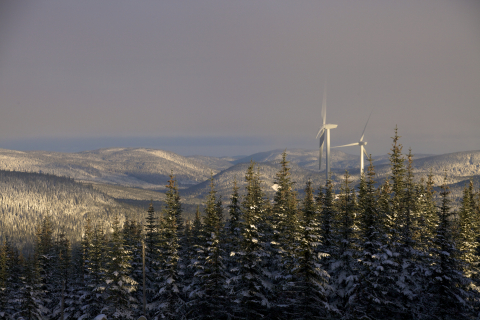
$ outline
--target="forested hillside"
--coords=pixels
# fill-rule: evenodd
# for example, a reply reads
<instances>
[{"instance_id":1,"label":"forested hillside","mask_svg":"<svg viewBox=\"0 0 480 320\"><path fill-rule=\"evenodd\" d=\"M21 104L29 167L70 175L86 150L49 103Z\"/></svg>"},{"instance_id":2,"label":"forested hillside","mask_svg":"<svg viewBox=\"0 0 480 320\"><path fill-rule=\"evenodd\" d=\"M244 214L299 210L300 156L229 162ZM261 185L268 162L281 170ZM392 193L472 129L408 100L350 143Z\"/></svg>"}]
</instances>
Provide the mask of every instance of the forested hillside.
<instances>
[{"instance_id":1,"label":"forested hillside","mask_svg":"<svg viewBox=\"0 0 480 320\"><path fill-rule=\"evenodd\" d=\"M191 221L183 220L181 195L174 177L169 180L163 206L156 209L151 205L144 220L121 219L117 213L105 221L86 219L81 244L73 247L63 236L54 237L54 224L48 215L41 220L35 240L34 254L24 260L10 242L0 243L0 311L0 316L9 319L92 319L102 313L110 319L135 319L144 314L149 319L242 319L305 320L316 319L477 320L480 308L480 194L473 180L464 187L458 212L452 211L446 174L441 185L436 186L431 173L423 180L415 179L413 157L402 154L402 147L396 134L391 148L389 177L378 184L374 165L370 165L356 187L346 172L335 189L330 179L316 191L307 179L301 198L294 190L293 170L284 153L274 176L275 191L269 197L262 187L262 175L255 163L247 165L241 178L243 186L233 185L228 199L220 199L214 179L210 180L202 211ZM143 277L143 247L145 251L145 281ZM435 187L439 187L439 198L435 201Z\"/></svg>"},{"instance_id":2,"label":"forested hillside","mask_svg":"<svg viewBox=\"0 0 480 320\"><path fill-rule=\"evenodd\" d=\"M112 198L96 190L90 186L77 183L73 179L45 174L5 171L0 171L0 239L4 240L7 238L20 249L27 249L34 244L36 229L47 215L50 217L55 234L63 231L71 241L78 241L82 235L85 218L90 218L95 224L107 222L114 213L124 217L137 217L143 220L144 213L136 208L118 203Z\"/></svg>"},{"instance_id":3,"label":"forested hillside","mask_svg":"<svg viewBox=\"0 0 480 320\"><path fill-rule=\"evenodd\" d=\"M243 177L250 163L240 163L229 168L221 172L214 176L215 185L218 193L224 199L228 199L232 189L235 178L241 190L240 195L244 195L244 189L246 183ZM259 163L257 168L260 174L262 187L267 195L271 197L275 191L275 180L276 174L281 167L280 161L267 162ZM325 184L325 174L305 169L295 164L291 164L291 170L292 179L296 182L294 188L300 191L304 188L305 183L309 180L313 180L316 187ZM182 191L182 194L187 197L192 197L203 198L208 194L209 190L210 181L206 181Z\"/></svg>"},{"instance_id":4,"label":"forested hillside","mask_svg":"<svg viewBox=\"0 0 480 320\"><path fill-rule=\"evenodd\" d=\"M171 152L161 150L141 148L111 148L75 153L66 153L39 151L32 151L28 152L0 149L0 170L35 172L40 172L69 177L79 180L113 184L131 187L139 187L147 189L164 189L167 183L169 174L173 171L177 177L181 188L207 180L211 173L217 171L203 164Z\"/></svg>"}]
</instances>

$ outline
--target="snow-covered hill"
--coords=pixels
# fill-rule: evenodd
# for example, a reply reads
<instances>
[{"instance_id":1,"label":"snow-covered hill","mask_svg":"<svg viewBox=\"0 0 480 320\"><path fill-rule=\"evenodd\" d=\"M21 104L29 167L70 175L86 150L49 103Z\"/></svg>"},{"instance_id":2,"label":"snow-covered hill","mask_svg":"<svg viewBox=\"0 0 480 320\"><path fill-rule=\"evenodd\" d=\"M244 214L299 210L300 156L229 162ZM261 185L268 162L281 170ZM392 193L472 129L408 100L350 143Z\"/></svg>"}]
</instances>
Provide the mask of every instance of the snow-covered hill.
<instances>
[{"instance_id":1,"label":"snow-covered hill","mask_svg":"<svg viewBox=\"0 0 480 320\"><path fill-rule=\"evenodd\" d=\"M40 172L69 177L79 180L121 185L131 187L138 187L146 189L163 189L167 183L169 174L173 172L177 177L180 187L190 186L208 179L212 173L216 173L219 171L196 161L176 154L172 152L154 149L138 148L111 148L75 153L65 153L38 151L24 152L4 149L0 149L0 170L9 170L31 172Z\"/></svg>"},{"instance_id":2,"label":"snow-covered hill","mask_svg":"<svg viewBox=\"0 0 480 320\"><path fill-rule=\"evenodd\" d=\"M221 194L228 199L235 175L239 184L243 183L246 168L251 159L256 161L260 166L266 190L271 191L283 149L258 153L243 157L222 157L194 156L184 157L168 151L143 148L109 148L75 153L65 153L38 151L28 152L0 149L0 169L33 172L41 172L70 177L78 181L137 188L141 194L141 189L156 190L163 190L172 171L176 177L183 194L196 202L207 193L208 180L213 173ZM416 179L425 178L431 169L437 184L442 183L445 170L451 184L457 183L468 179L480 175L480 151L469 151L440 155L433 155L424 154L414 155L414 170ZM296 186L299 191L303 189L305 181L311 178L315 185L324 184L324 172L318 172L318 150L298 149L289 149L286 154L292 168L292 180L297 182ZM349 171L354 182L359 181L359 156L348 154L338 150L332 150L332 179L340 182L345 170ZM390 173L389 155L374 157L378 181L386 179ZM149 198L146 194L143 198Z\"/></svg>"},{"instance_id":3,"label":"snow-covered hill","mask_svg":"<svg viewBox=\"0 0 480 320\"><path fill-rule=\"evenodd\" d=\"M53 224L53 233L65 232L71 240L80 240L81 234L85 220L88 216L94 225L101 221L108 221L114 214L118 214L122 221L125 216L136 219L143 219L145 212L134 207L119 203L112 198L88 185L77 183L73 179L44 174L19 172L0 171L0 240L7 238L17 245L21 250L26 244L30 245L34 243L36 229L44 216L49 215Z\"/></svg>"}]
</instances>

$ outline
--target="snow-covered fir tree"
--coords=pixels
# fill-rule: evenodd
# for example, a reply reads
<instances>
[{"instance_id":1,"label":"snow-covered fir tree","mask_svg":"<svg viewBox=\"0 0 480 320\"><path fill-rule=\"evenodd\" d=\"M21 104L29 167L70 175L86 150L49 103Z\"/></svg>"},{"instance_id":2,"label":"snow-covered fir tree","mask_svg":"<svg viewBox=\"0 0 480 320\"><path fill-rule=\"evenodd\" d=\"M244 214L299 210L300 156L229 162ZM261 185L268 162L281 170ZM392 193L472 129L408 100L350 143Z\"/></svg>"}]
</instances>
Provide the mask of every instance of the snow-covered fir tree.
<instances>
[{"instance_id":1,"label":"snow-covered fir tree","mask_svg":"<svg viewBox=\"0 0 480 320\"><path fill-rule=\"evenodd\" d=\"M458 213L459 233L457 241L460 252L460 258L464 263L464 274L470 278L475 277L478 273L477 267L478 269L479 258L477 255L477 249L479 245L477 239L479 230L478 217L475 216L474 200L473 185L473 181L471 181L464 189L460 209Z\"/></svg>"},{"instance_id":2,"label":"snow-covered fir tree","mask_svg":"<svg viewBox=\"0 0 480 320\"><path fill-rule=\"evenodd\" d=\"M18 293L18 297L20 298L20 308L16 309L17 312L12 315L12 319L39 320L44 320L46 313L48 316L49 310L44 306L45 296L45 292L42 287L43 287L40 279L40 273L37 261L38 257L29 257L25 263L25 267L23 277L23 282Z\"/></svg>"},{"instance_id":3,"label":"snow-covered fir tree","mask_svg":"<svg viewBox=\"0 0 480 320\"><path fill-rule=\"evenodd\" d=\"M156 280L157 291L153 301L148 308L153 310L155 315L155 319L165 318L168 319L181 319L185 313L186 303L183 297L183 291L181 279L182 274L178 264L180 259L179 252L180 248L178 236L178 224L177 220L181 213L181 204L175 177L171 174L168 182L166 196L166 205L163 211L163 220L160 237L160 265Z\"/></svg>"},{"instance_id":4,"label":"snow-covered fir tree","mask_svg":"<svg viewBox=\"0 0 480 320\"><path fill-rule=\"evenodd\" d=\"M449 205L449 192L445 177L441 193L441 205L438 211L438 218L439 222L434 240L435 247L431 248L430 252L432 257L431 272L428 291L429 304L426 310L426 315L435 319L449 320L458 319L468 319L472 314L471 306L468 303L469 293L465 290L469 285L470 281L462 272L463 267L462 262L459 258L460 254L455 242L453 230L454 227Z\"/></svg>"},{"instance_id":5,"label":"snow-covered fir tree","mask_svg":"<svg viewBox=\"0 0 480 320\"><path fill-rule=\"evenodd\" d=\"M108 242L109 258L106 267L105 281L106 285L105 291L106 297L106 307L101 311L113 319L134 319L135 310L138 308L138 303L134 297L133 292L137 289L137 284L130 275L131 267L131 252L126 250L118 215L115 215L112 222L112 231Z\"/></svg>"},{"instance_id":6,"label":"snow-covered fir tree","mask_svg":"<svg viewBox=\"0 0 480 320\"><path fill-rule=\"evenodd\" d=\"M147 211L147 215L145 223L145 260L146 282L146 298L148 304L152 303L155 295L156 295L155 280L157 273L160 267L160 241L159 230L160 232L159 220L155 213L152 200Z\"/></svg>"},{"instance_id":7,"label":"snow-covered fir tree","mask_svg":"<svg viewBox=\"0 0 480 320\"><path fill-rule=\"evenodd\" d=\"M261 189L259 176L255 171L255 163L251 162L247 170L245 178L247 183L245 197L242 203L243 213L243 223L242 223L240 251L235 253L238 255L238 270L235 272L230 280L232 286L231 299L236 305L234 307L234 316L241 319L256 319L261 318L268 314L271 307L271 302L267 298L272 289L272 284L268 281L269 277L268 270L264 269L263 265L263 261L267 258L267 254L261 241L262 235L262 230L258 227L263 224L265 220L264 203L264 196Z\"/></svg>"},{"instance_id":8,"label":"snow-covered fir tree","mask_svg":"<svg viewBox=\"0 0 480 320\"><path fill-rule=\"evenodd\" d=\"M228 207L229 217L225 225L225 237L226 241L225 246L225 250L226 256L225 260L227 270L237 269L237 264L235 252L239 252L239 245L241 241L241 234L243 219L243 215L240 202L239 195L239 190L236 179L234 179L233 188Z\"/></svg>"},{"instance_id":9,"label":"snow-covered fir tree","mask_svg":"<svg viewBox=\"0 0 480 320\"><path fill-rule=\"evenodd\" d=\"M297 234L294 239L295 262L290 271L291 275L289 290L288 308L282 318L293 319L325 319L331 316L338 316L337 310L328 303L328 295L330 291L329 284L329 274L322 268L321 259L326 257L326 254L318 254L316 249L320 244L320 230L319 223L317 219L317 207L315 203L311 181L308 180L305 191L305 197L303 201L302 212Z\"/></svg>"},{"instance_id":10,"label":"snow-covered fir tree","mask_svg":"<svg viewBox=\"0 0 480 320\"><path fill-rule=\"evenodd\" d=\"M206 201L203 229L199 235L199 240L196 247L197 251L197 255L195 260L193 260L193 266L196 270L189 296L189 319L228 319L232 316L229 312L230 306L227 295L228 293L226 286L227 274L224 259L225 255L222 240L222 208L216 193L213 176L212 175L210 183L210 191Z\"/></svg>"},{"instance_id":11,"label":"snow-covered fir tree","mask_svg":"<svg viewBox=\"0 0 480 320\"><path fill-rule=\"evenodd\" d=\"M349 307L350 298L354 293L355 286L358 281L357 246L357 240L355 227L356 213L356 205L354 197L354 191L351 187L350 176L346 170L343 180L337 206L338 210L337 220L335 224L335 233L337 245L337 249L332 253L330 269L334 294L333 300L337 308L341 310Z\"/></svg>"},{"instance_id":12,"label":"snow-covered fir tree","mask_svg":"<svg viewBox=\"0 0 480 320\"><path fill-rule=\"evenodd\" d=\"M0 243L0 311L0 319L8 319L11 310L7 310L9 290L7 290L8 272L9 272L8 267L8 258L7 251L8 249L6 241L2 242L4 243Z\"/></svg>"},{"instance_id":13,"label":"snow-covered fir tree","mask_svg":"<svg viewBox=\"0 0 480 320\"><path fill-rule=\"evenodd\" d=\"M381 205L377 201L375 185L375 172L370 158L370 163L366 176L362 176L360 181L358 201L359 221L359 243L358 262L359 260L358 282L355 286L347 306L344 312L344 319L385 319L385 315L393 315L392 311L396 307L395 303L396 295L392 292L395 281L395 271L397 266L393 259L393 254L388 245L388 233L386 232L385 223L388 217Z\"/></svg>"},{"instance_id":14,"label":"snow-covered fir tree","mask_svg":"<svg viewBox=\"0 0 480 320\"><path fill-rule=\"evenodd\" d=\"M337 250L336 233L335 233L337 217L337 212L336 207L334 201L335 195L332 182L329 178L326 183L323 197L322 206L320 209L319 219L320 227L321 244L319 249L321 253L325 253L329 256L321 261L323 265L325 270L330 271L330 264L331 264L333 255L335 254Z\"/></svg>"},{"instance_id":15,"label":"snow-covered fir tree","mask_svg":"<svg viewBox=\"0 0 480 320\"><path fill-rule=\"evenodd\" d=\"M139 222L132 220L126 219L122 230L124 241L124 247L127 252L130 252L131 259L130 262L130 274L132 278L137 284L137 290L133 291L133 295L138 303L138 315L140 315L140 310L143 309L143 259L142 255L143 227Z\"/></svg>"},{"instance_id":16,"label":"snow-covered fir tree","mask_svg":"<svg viewBox=\"0 0 480 320\"><path fill-rule=\"evenodd\" d=\"M268 216L268 222L264 229L263 235L263 241L265 248L269 255L269 259L264 259L264 267L269 271L270 279L274 284L273 291L270 295L269 299L272 303L274 308L271 312L277 314L287 314L294 309L293 305L297 298L291 287L293 283L291 271L297 266L296 247L299 241L299 230L298 215L296 193L294 190L294 183L291 178L289 163L286 159L286 151L284 151L280 162L281 168L276 174L275 180L276 190L273 199L273 205Z\"/></svg>"},{"instance_id":17,"label":"snow-covered fir tree","mask_svg":"<svg viewBox=\"0 0 480 320\"><path fill-rule=\"evenodd\" d=\"M105 253L107 249L105 234L102 227L97 225L92 229L88 222L82 242L84 261L84 286L81 291L82 291L81 299L82 305L82 319L88 319L97 315L100 314L106 303L105 297L106 282L106 260Z\"/></svg>"}]
</instances>

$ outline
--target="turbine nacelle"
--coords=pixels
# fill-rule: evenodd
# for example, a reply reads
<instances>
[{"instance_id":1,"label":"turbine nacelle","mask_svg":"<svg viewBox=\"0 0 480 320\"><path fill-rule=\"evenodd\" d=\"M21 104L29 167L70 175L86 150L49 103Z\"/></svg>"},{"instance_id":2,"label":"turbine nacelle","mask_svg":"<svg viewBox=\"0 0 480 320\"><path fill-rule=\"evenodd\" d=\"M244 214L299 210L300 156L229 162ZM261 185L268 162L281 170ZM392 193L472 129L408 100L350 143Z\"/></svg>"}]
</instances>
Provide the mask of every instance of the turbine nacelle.
<instances>
[{"instance_id":1,"label":"turbine nacelle","mask_svg":"<svg viewBox=\"0 0 480 320\"><path fill-rule=\"evenodd\" d=\"M322 125L321 129L320 127L318 134L317 132L316 140L317 139L324 134L325 130L333 129L338 127L338 125L334 124L324 124L326 125Z\"/></svg>"},{"instance_id":2,"label":"turbine nacelle","mask_svg":"<svg viewBox=\"0 0 480 320\"><path fill-rule=\"evenodd\" d=\"M328 124L324 125L324 128L327 129L332 129L337 128L338 125L336 124Z\"/></svg>"}]
</instances>

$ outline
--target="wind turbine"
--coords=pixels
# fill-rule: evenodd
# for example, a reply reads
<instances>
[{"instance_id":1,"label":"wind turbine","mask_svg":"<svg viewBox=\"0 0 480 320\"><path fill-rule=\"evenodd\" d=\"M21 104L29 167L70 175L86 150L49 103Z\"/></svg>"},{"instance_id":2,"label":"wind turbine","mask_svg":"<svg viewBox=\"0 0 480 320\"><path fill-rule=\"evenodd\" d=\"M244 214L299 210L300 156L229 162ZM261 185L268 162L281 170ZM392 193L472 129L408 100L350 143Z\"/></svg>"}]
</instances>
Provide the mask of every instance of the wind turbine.
<instances>
[{"instance_id":1,"label":"wind turbine","mask_svg":"<svg viewBox=\"0 0 480 320\"><path fill-rule=\"evenodd\" d=\"M321 170L323 146L326 139L326 179L328 182L330 170L330 130L335 128L339 125L333 124L326 124L326 85L325 85L323 98L322 109L322 125L319 130L316 138L320 137L319 144L319 170Z\"/></svg>"},{"instance_id":2,"label":"wind turbine","mask_svg":"<svg viewBox=\"0 0 480 320\"><path fill-rule=\"evenodd\" d=\"M374 110L372 110L368 118L361 137L359 142L354 143L340 146L333 147L331 148L336 148L343 147L359 145L360 147L360 175L362 175L364 171L364 155L366 155L368 159L369 156L365 149L365 145L367 145L367 141L363 141L365 133L366 128L368 124L370 117L373 111Z\"/></svg>"}]
</instances>

